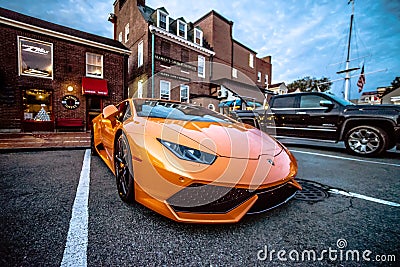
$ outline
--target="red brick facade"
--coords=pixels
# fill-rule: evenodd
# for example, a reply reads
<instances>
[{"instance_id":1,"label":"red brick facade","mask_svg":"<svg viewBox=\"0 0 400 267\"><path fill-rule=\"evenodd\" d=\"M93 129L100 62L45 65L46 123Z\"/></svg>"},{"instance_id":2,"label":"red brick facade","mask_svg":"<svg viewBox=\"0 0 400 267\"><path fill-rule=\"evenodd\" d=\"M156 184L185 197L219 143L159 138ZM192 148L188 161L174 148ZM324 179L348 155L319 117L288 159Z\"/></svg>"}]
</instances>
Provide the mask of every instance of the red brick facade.
<instances>
[{"instance_id":1,"label":"red brick facade","mask_svg":"<svg viewBox=\"0 0 400 267\"><path fill-rule=\"evenodd\" d=\"M119 40L132 51L129 61L129 97L149 97L160 98L160 79L171 84L170 93L170 99L180 101L179 85L184 84L189 85L190 97L190 102L207 106L211 104L218 106L219 102L224 99L217 95L222 85L219 81L231 79L237 82L254 86L254 91L262 96L262 89L268 85L263 81L267 73L270 84L272 69L270 57L262 59L256 57L257 53L232 38L232 32L233 22L228 20L214 11L210 12L194 23L187 23L187 38L179 36L177 27L179 19L184 22L184 18L170 18L168 12L165 8L154 9L147 6L144 0L115 0L114 5L114 20L115 38ZM198 56L205 57L205 78L198 76ZM138 67L138 46L141 42L143 46L143 65ZM202 32L202 45L194 44L196 28ZM168 17L167 22L169 28L161 25L160 14L164 14ZM182 70L180 64L188 62L195 68ZM174 75L165 75L160 77L160 73L173 73ZM126 29L129 29L129 37L126 41ZM237 77L233 77L233 69L236 69ZM143 85L143 94L138 88ZM252 64L250 64L250 54L252 58ZM207 102L202 98L208 98ZM153 74L157 77L152 79ZM262 76L259 82L259 75Z\"/></svg>"},{"instance_id":2,"label":"red brick facade","mask_svg":"<svg viewBox=\"0 0 400 267\"><path fill-rule=\"evenodd\" d=\"M78 118L84 121L83 129L90 129L90 120L93 116L87 108L89 98L97 98L101 105L115 104L123 100L126 86L126 68L129 51L120 44L110 39L92 35L16 13L5 9L0 9L0 37L2 41L0 45L1 54L0 59L0 88L1 92L0 105L0 131L38 131L42 130L51 131L55 129L57 119L66 118ZM18 38L28 38L34 42L44 42L52 45L52 54L53 60L52 68L53 78L36 77L20 75L19 70L20 56ZM103 75L102 79L106 80L108 91L108 96L95 96L83 94L82 89L82 77L86 76L86 53L92 53L103 57L102 71ZM45 108L51 121L41 122L26 118L30 114L23 111L30 110L26 102L26 91L35 90L39 92L45 92L51 94ZM75 109L68 109L62 103L62 98L67 95L72 95L80 101L79 106ZM28 27L23 27L21 23L30 23ZM74 89L70 92L66 89L70 86Z\"/></svg>"}]
</instances>

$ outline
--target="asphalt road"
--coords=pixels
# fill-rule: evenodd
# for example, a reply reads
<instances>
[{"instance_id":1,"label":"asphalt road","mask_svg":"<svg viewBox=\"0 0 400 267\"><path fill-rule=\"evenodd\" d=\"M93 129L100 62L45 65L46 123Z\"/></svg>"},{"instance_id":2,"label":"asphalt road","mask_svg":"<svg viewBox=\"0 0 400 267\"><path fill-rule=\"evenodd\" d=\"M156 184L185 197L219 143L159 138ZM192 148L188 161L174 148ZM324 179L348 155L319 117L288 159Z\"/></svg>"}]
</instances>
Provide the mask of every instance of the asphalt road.
<instances>
[{"instance_id":1,"label":"asphalt road","mask_svg":"<svg viewBox=\"0 0 400 267\"><path fill-rule=\"evenodd\" d=\"M88 205L87 266L271 266L398 266L400 259L400 207L390 206L400 202L400 159L400 153L390 152L383 157L366 159L350 156L339 146L294 145L289 142L288 146L297 158L299 166L298 177L303 184L326 193L327 197L315 199L294 199L287 204L264 214L247 216L238 223L229 225L202 225L180 224L169 220L138 204L128 205L121 202L116 192L115 179L104 163L97 157L90 157L90 181ZM83 164L85 150L21 152L0 154L0 205L1 209L0 266L60 266L67 240L73 206ZM353 197L333 193L333 189L360 194ZM386 200L394 203L377 203L376 200ZM356 252L360 256L357 262Z\"/></svg>"}]
</instances>

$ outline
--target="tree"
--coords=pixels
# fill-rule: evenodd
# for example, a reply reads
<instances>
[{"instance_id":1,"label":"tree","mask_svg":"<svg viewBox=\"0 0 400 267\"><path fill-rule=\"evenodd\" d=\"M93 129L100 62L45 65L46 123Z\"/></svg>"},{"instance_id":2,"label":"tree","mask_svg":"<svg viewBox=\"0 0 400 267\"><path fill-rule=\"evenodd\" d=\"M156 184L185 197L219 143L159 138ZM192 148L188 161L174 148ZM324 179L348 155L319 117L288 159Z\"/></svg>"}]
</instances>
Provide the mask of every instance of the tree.
<instances>
[{"instance_id":1,"label":"tree","mask_svg":"<svg viewBox=\"0 0 400 267\"><path fill-rule=\"evenodd\" d=\"M332 84L328 78L324 77L320 79L316 79L315 77L311 78L308 76L301 79L293 81L292 83L288 84L288 90L289 92L293 92L297 90L299 90L302 92L308 92L319 91L323 92L329 90Z\"/></svg>"},{"instance_id":2,"label":"tree","mask_svg":"<svg viewBox=\"0 0 400 267\"><path fill-rule=\"evenodd\" d=\"M396 77L391 83L391 84L393 88L393 90L399 88L400 86L400 77Z\"/></svg>"}]
</instances>

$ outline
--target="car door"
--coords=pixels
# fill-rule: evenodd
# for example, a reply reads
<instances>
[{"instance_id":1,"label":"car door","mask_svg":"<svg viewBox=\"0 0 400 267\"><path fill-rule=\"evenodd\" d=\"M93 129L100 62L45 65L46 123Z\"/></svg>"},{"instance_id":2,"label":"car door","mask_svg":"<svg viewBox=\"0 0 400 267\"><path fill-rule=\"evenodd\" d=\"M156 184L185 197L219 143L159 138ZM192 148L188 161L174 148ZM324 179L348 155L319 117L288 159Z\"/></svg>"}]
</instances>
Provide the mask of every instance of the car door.
<instances>
[{"instance_id":1,"label":"car door","mask_svg":"<svg viewBox=\"0 0 400 267\"><path fill-rule=\"evenodd\" d=\"M103 119L102 124L102 142L106 151L108 156L111 157L113 156L115 134L120 125L129 117L130 117L131 111L129 103L129 101L123 101L118 105L116 106L118 110L118 113L111 119Z\"/></svg>"},{"instance_id":2,"label":"car door","mask_svg":"<svg viewBox=\"0 0 400 267\"><path fill-rule=\"evenodd\" d=\"M271 102L271 112L267 119L267 125L268 133L279 136L295 136L293 130L297 125L295 117L296 106L297 104L297 99L296 95L284 95L280 96L275 96Z\"/></svg>"},{"instance_id":3,"label":"car door","mask_svg":"<svg viewBox=\"0 0 400 267\"><path fill-rule=\"evenodd\" d=\"M301 94L299 97L299 106L295 112L296 119L298 122L296 128L296 136L308 138L330 140L335 140L337 136L339 115L339 106L335 102L321 94Z\"/></svg>"}]
</instances>

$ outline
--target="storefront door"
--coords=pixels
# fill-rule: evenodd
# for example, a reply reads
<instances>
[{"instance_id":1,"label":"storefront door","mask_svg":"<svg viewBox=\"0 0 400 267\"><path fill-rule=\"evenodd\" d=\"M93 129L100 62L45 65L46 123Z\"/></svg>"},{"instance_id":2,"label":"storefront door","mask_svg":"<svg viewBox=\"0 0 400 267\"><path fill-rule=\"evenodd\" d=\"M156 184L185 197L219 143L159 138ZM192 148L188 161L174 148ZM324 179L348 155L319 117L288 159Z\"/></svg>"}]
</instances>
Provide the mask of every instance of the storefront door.
<instances>
[{"instance_id":1,"label":"storefront door","mask_svg":"<svg viewBox=\"0 0 400 267\"><path fill-rule=\"evenodd\" d=\"M103 106L103 100L101 96L87 96L87 109L86 107L87 113L87 129L90 130L92 129L92 119L94 118L102 112Z\"/></svg>"}]
</instances>

